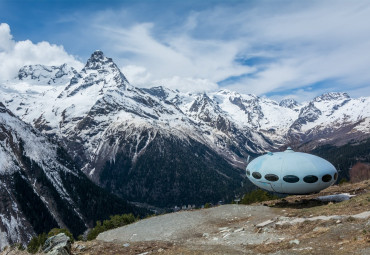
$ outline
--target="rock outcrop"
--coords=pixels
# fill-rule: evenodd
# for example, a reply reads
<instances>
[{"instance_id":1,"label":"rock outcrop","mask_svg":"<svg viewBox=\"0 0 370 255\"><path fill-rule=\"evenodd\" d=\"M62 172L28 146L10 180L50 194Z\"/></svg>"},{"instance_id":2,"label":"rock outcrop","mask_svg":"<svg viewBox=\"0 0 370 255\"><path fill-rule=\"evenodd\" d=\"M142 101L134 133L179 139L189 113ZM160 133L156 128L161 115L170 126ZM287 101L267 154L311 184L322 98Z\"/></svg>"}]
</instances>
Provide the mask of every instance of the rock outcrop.
<instances>
[{"instance_id":1,"label":"rock outcrop","mask_svg":"<svg viewBox=\"0 0 370 255\"><path fill-rule=\"evenodd\" d=\"M58 234L47 239L43 247L43 252L49 255L70 255L71 253L71 241L69 237L63 233Z\"/></svg>"}]
</instances>

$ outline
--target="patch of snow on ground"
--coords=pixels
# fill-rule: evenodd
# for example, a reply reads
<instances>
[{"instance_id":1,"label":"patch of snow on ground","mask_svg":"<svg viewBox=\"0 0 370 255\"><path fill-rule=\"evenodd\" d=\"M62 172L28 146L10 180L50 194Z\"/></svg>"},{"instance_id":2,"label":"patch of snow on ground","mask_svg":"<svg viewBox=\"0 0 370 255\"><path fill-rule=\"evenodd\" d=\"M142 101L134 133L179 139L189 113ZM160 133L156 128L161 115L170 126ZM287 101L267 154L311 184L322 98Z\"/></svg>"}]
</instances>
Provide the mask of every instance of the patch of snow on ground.
<instances>
[{"instance_id":1,"label":"patch of snow on ground","mask_svg":"<svg viewBox=\"0 0 370 255\"><path fill-rule=\"evenodd\" d=\"M344 193L340 194L330 195L317 197L317 201L318 200L325 202L341 202L349 199L355 196L356 195L351 195L348 193Z\"/></svg>"}]
</instances>

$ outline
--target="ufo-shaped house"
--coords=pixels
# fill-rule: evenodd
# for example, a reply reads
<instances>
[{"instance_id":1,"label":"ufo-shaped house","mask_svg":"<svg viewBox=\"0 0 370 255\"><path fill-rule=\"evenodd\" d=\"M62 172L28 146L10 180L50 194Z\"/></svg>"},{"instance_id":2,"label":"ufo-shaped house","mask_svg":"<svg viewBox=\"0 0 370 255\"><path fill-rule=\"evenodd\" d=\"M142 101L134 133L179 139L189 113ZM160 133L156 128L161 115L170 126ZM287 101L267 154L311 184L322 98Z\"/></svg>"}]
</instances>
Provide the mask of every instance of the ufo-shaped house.
<instances>
[{"instance_id":1,"label":"ufo-shaped house","mask_svg":"<svg viewBox=\"0 0 370 255\"><path fill-rule=\"evenodd\" d=\"M285 152L270 152L255 159L250 162L247 167L247 176L252 183L261 188L270 191L288 194L305 194L317 192L330 186L336 181L338 176L337 171L331 163L320 157L305 153L295 152L289 147Z\"/></svg>"}]
</instances>

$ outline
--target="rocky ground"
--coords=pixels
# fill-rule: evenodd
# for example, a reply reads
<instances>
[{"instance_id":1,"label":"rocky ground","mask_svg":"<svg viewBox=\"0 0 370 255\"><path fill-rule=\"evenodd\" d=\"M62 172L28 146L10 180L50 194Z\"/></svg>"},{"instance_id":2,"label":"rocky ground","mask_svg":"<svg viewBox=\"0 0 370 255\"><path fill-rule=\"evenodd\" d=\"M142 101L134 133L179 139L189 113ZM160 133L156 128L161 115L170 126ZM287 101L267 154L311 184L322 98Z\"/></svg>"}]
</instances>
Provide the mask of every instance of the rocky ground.
<instances>
[{"instance_id":1,"label":"rocky ground","mask_svg":"<svg viewBox=\"0 0 370 255\"><path fill-rule=\"evenodd\" d=\"M224 205L208 209L185 211L158 216L142 220L133 224L99 234L97 240L86 242L75 242L72 246L72 254L79 254L101 255L108 254L142 254L242 254L370 254L370 180L355 184L346 184L339 186L333 186L318 194L303 196L290 196L286 198L248 206L242 205ZM346 193L354 196L349 200L337 203L317 201L318 196Z\"/></svg>"}]
</instances>

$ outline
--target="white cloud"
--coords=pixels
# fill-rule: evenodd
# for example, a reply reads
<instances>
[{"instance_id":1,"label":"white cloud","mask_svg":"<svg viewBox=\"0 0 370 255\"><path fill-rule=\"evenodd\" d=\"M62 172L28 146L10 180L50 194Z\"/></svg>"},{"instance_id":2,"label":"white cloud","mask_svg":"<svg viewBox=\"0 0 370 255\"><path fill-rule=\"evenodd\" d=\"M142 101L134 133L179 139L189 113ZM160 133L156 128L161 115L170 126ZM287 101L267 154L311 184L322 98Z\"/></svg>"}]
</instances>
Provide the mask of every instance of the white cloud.
<instances>
[{"instance_id":1,"label":"white cloud","mask_svg":"<svg viewBox=\"0 0 370 255\"><path fill-rule=\"evenodd\" d=\"M10 33L10 28L8 24L2 23L0 25L0 52L7 51L8 51L14 46L14 42L12 41L12 37Z\"/></svg>"},{"instance_id":2,"label":"white cloud","mask_svg":"<svg viewBox=\"0 0 370 255\"><path fill-rule=\"evenodd\" d=\"M171 89L176 90L183 92L201 92L214 91L220 88L218 84L207 79L174 76L169 78L165 78L154 80L152 78L152 74L148 72L146 68L138 66L132 65L127 65L120 68L130 83L135 86L148 88L158 86L164 86Z\"/></svg>"},{"instance_id":3,"label":"white cloud","mask_svg":"<svg viewBox=\"0 0 370 255\"><path fill-rule=\"evenodd\" d=\"M150 82L151 75L147 70L145 67L138 66L132 65L128 65L120 68L128 80L132 85L141 87L144 86Z\"/></svg>"},{"instance_id":4,"label":"white cloud","mask_svg":"<svg viewBox=\"0 0 370 255\"><path fill-rule=\"evenodd\" d=\"M19 69L23 66L32 64L55 65L59 65L66 63L78 69L82 68L82 62L77 61L75 57L70 55L64 50L63 46L54 45L44 41L34 44L30 40L20 41L14 41L12 37L9 25L5 23L0 23L0 80L7 80L15 77Z\"/></svg>"}]
</instances>

